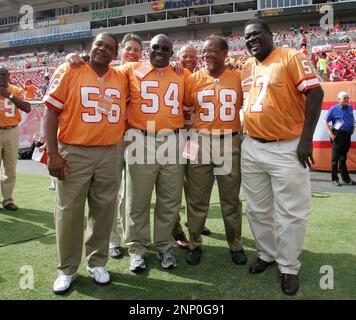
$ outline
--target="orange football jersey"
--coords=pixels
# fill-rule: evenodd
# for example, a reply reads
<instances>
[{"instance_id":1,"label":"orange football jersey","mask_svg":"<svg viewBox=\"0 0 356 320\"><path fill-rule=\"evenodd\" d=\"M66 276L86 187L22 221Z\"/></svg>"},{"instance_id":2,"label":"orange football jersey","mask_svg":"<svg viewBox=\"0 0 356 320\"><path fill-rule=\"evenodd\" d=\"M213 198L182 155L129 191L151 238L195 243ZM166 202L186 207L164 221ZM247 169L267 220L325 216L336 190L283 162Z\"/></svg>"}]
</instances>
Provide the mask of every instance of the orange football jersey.
<instances>
[{"instance_id":1,"label":"orange football jersey","mask_svg":"<svg viewBox=\"0 0 356 320\"><path fill-rule=\"evenodd\" d=\"M314 88L320 85L314 70L309 60L306 56L294 49L286 48L275 48L272 52L263 62L256 64L255 59L251 58L247 61L243 67L242 74L242 86L249 84L248 75L252 74L252 81L250 90L245 104L244 123L244 130L249 136L271 140L288 140L296 138L301 135L304 124L304 115L306 98L303 94L309 89Z\"/></svg>"},{"instance_id":2,"label":"orange football jersey","mask_svg":"<svg viewBox=\"0 0 356 320\"><path fill-rule=\"evenodd\" d=\"M127 111L129 126L146 131L152 131L153 128L148 127L148 122L154 122L154 131L167 129L174 130L183 128L184 122L183 110L182 106L184 94L184 85L185 75L178 76L170 66L162 69L158 69L145 62L134 62L130 63L126 63L121 69L129 79L130 91L130 102Z\"/></svg>"},{"instance_id":3,"label":"orange football jersey","mask_svg":"<svg viewBox=\"0 0 356 320\"><path fill-rule=\"evenodd\" d=\"M184 71L184 75L186 78L193 73L189 70L190 69L184 68L183 71Z\"/></svg>"},{"instance_id":4,"label":"orange football jersey","mask_svg":"<svg viewBox=\"0 0 356 320\"><path fill-rule=\"evenodd\" d=\"M125 126L125 115L126 101L128 93L128 81L125 75L118 70L111 68L101 77L87 64L81 66L76 68L71 68L67 62L58 67L53 76L45 97L44 102L46 106L54 109L60 113L58 127L58 140L68 144L91 146L113 145L119 142L124 132Z\"/></svg>"},{"instance_id":5,"label":"orange football jersey","mask_svg":"<svg viewBox=\"0 0 356 320\"><path fill-rule=\"evenodd\" d=\"M254 62L252 59L248 59L245 63L241 71L241 85L243 93L243 109L245 112L247 105L246 105L248 102L249 94L253 80L252 67Z\"/></svg>"},{"instance_id":6,"label":"orange football jersey","mask_svg":"<svg viewBox=\"0 0 356 320\"><path fill-rule=\"evenodd\" d=\"M21 120L21 116L20 111L11 100L0 95L0 127L10 126L14 126L18 124ZM20 88L13 85L9 84L7 88L6 89L15 96L20 99L24 99L24 91Z\"/></svg>"},{"instance_id":7,"label":"orange football jersey","mask_svg":"<svg viewBox=\"0 0 356 320\"><path fill-rule=\"evenodd\" d=\"M222 130L232 130L232 133L241 130L239 111L242 105L242 96L240 72L235 70L234 71L226 69L222 75L218 78L211 77L204 68L187 77L186 82L185 95L184 104L188 107L193 105L193 119L192 124L188 127L200 130L204 129L214 134L223 134ZM214 130L221 130L219 133Z\"/></svg>"},{"instance_id":8,"label":"orange football jersey","mask_svg":"<svg viewBox=\"0 0 356 320\"><path fill-rule=\"evenodd\" d=\"M26 85L25 88L25 99L31 99L35 98L36 91L36 87L32 84L28 85Z\"/></svg>"}]
</instances>

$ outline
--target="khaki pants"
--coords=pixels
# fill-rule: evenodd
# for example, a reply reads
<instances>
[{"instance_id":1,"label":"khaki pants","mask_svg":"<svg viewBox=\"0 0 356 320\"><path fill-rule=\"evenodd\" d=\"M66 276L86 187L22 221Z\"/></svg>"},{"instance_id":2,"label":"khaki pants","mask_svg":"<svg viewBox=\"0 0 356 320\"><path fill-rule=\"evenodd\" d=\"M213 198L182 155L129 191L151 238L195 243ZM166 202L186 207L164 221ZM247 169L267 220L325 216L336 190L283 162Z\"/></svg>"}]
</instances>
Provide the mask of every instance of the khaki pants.
<instances>
[{"instance_id":1,"label":"khaki pants","mask_svg":"<svg viewBox=\"0 0 356 320\"><path fill-rule=\"evenodd\" d=\"M122 227L123 233L123 239L125 236L124 232L125 230L125 218L126 196L126 168L124 168L122 172L121 184L119 192L117 202L118 200L118 205L116 205L116 209L115 212L113 225L110 237L110 247L111 247L115 248L120 246L122 238L120 234L119 235L117 220L118 210L120 214L120 219Z\"/></svg>"},{"instance_id":2,"label":"khaki pants","mask_svg":"<svg viewBox=\"0 0 356 320\"><path fill-rule=\"evenodd\" d=\"M139 141L135 141L137 149L144 150L145 154L149 154L149 157L145 158L144 164L132 164L132 155L130 150L131 144L127 149L127 178L126 185L127 191L125 237L126 235L126 242L129 246L129 254L145 255L151 242L150 231L150 215L151 199L154 187L156 191L156 203L154 213L154 243L158 252L163 253L170 249L174 245L171 236L181 203L184 165L178 163L179 150L178 135L170 135L172 142L169 147L171 151L175 149L175 155L172 156L171 163L165 164L159 164L159 161L152 164L147 164L147 159L156 156L159 158L158 151L166 142L159 139L155 140L155 147L149 144L146 137Z\"/></svg>"},{"instance_id":3,"label":"khaki pants","mask_svg":"<svg viewBox=\"0 0 356 320\"><path fill-rule=\"evenodd\" d=\"M308 213L311 207L311 190L309 174L309 170L298 161L296 151L299 143L299 139L267 143L261 143L247 136L243 141L241 161L242 169L242 183L248 206L247 211L249 223L255 239L258 256L263 260L269 262L276 260L281 273L298 274L301 263L297 260L303 246L306 230Z\"/></svg>"},{"instance_id":4,"label":"khaki pants","mask_svg":"<svg viewBox=\"0 0 356 320\"><path fill-rule=\"evenodd\" d=\"M201 232L205 224L209 208L211 193L214 182L214 168L221 167L215 160L218 157L213 154L217 152L221 155L227 155L230 151L231 157L227 157L223 164L229 169L223 174L216 176L219 192L219 196L227 240L230 250L237 251L242 249L241 232L242 206L239 196L241 179L240 176L240 156L241 136L236 134L225 139L230 139L230 147L224 146L224 138L214 137L212 143L209 138L203 137L203 140L199 139L199 148L198 157L194 163L190 162L187 166L187 214L190 249L193 249L202 245L202 241ZM203 149L206 154L210 149L210 160L207 164L202 163L202 157Z\"/></svg>"},{"instance_id":5,"label":"khaki pants","mask_svg":"<svg viewBox=\"0 0 356 320\"><path fill-rule=\"evenodd\" d=\"M9 204L14 202L12 197L15 186L16 176L16 168L18 152L19 140L19 130L18 126L10 129L0 130L0 154L1 176L1 190L3 198L2 204L5 206Z\"/></svg>"},{"instance_id":6,"label":"khaki pants","mask_svg":"<svg viewBox=\"0 0 356 320\"><path fill-rule=\"evenodd\" d=\"M181 223L182 220L180 214L178 210L178 212L177 219L172 232L172 236L175 237L183 233L183 229ZM183 190L185 195L185 199L187 199L187 194L186 189L187 191L186 171L186 167L187 167L186 165L184 171L184 175ZM185 210L185 220L187 221L186 215L187 209L186 209ZM186 205L185 207L186 208Z\"/></svg>"},{"instance_id":7,"label":"khaki pants","mask_svg":"<svg viewBox=\"0 0 356 320\"><path fill-rule=\"evenodd\" d=\"M75 274L80 264L82 252L84 228L84 215L85 203L87 199L89 208L85 244L86 257L89 267L105 266L108 258L109 239L116 207L118 190L120 183L124 160L122 143L110 146L99 146L93 147L77 146L59 143L59 152L69 164L70 170L64 181L58 180L55 213L55 217L57 244L59 255L59 271L66 275Z\"/></svg>"}]
</instances>

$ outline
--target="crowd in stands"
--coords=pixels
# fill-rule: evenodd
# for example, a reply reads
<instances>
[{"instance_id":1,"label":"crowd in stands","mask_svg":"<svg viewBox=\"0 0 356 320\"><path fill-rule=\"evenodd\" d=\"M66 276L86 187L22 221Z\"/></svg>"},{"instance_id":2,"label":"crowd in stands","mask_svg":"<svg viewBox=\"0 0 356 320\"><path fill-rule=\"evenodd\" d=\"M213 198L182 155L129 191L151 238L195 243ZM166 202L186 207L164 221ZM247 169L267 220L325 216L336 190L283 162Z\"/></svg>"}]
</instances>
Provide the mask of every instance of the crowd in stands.
<instances>
[{"instance_id":1,"label":"crowd in stands","mask_svg":"<svg viewBox=\"0 0 356 320\"><path fill-rule=\"evenodd\" d=\"M345 81L356 80L356 49L352 48L344 51L329 51L324 53L324 58L321 53L312 53L313 44L345 43L349 43L356 38L356 24L343 24L337 23L334 28L325 30L319 27L307 27L294 25L290 28L286 30L273 30L275 46L285 46L297 48L302 52L310 57L319 73L320 78L324 81ZM26 89L29 79L35 88L34 94L28 94L35 99L42 97L42 92L41 87L45 80L45 76L51 76L56 66L63 63L68 52L64 51L58 52L51 52L46 51L0 57L0 64L5 66L11 70L12 77L11 81L16 85ZM244 44L244 40L242 35L232 35L228 37L230 48L230 54L226 62L231 69L240 69L248 57ZM197 48L199 53L203 45L205 39L198 39L189 41L179 40L173 41L175 53L184 45L189 44ZM148 60L148 54L149 40L143 42L143 60ZM320 71L320 64L325 68L325 72ZM202 63L200 59L197 66L202 68ZM113 63L119 64L119 59ZM80 54L84 50L78 50Z\"/></svg>"}]
</instances>

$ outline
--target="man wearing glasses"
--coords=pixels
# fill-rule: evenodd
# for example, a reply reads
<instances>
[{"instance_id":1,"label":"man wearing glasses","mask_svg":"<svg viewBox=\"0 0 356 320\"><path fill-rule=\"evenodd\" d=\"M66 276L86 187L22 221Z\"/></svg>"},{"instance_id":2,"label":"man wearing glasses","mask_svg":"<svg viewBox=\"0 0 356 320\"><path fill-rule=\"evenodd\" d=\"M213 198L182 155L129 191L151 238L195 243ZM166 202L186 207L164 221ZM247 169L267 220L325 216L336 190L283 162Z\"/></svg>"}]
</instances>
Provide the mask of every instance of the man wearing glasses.
<instances>
[{"instance_id":1,"label":"man wearing glasses","mask_svg":"<svg viewBox=\"0 0 356 320\"><path fill-rule=\"evenodd\" d=\"M190 128L198 131L197 139L191 138L190 142L196 144L198 149L196 159L191 159L187 166L186 174L187 180L186 194L187 198L187 216L190 245L186 257L187 264L196 265L200 263L202 252L202 239L201 235L208 213L211 193L216 175L222 214L225 228L225 232L232 260L235 264L240 265L246 264L247 258L242 246L241 231L242 205L239 197L241 180L240 169L241 126L239 115L239 110L242 104L242 94L239 71L231 71L226 68L225 62L228 52L228 44L225 38L218 35L210 35L204 43L202 50L202 57L204 64L204 68L189 76L186 81L184 105L193 108L194 118ZM219 157L223 155L223 162ZM210 161L205 161L206 157Z\"/></svg>"},{"instance_id":2,"label":"man wearing glasses","mask_svg":"<svg viewBox=\"0 0 356 320\"><path fill-rule=\"evenodd\" d=\"M154 243L158 253L157 257L161 262L163 268L168 269L175 268L177 264L171 249L172 245L171 236L177 217L181 202L184 169L184 165L180 164L177 158L179 154L178 130L184 127L184 119L182 105L184 90L184 76L177 75L169 64L173 51L172 41L166 36L161 34L154 37L150 42L149 57L149 62L138 62L128 63L122 68L129 80L130 86L130 102L128 108L128 120L130 127L137 130L129 130L126 135L134 140L127 148L127 173L126 242L129 246L130 262L130 270L136 272L146 269L145 256L150 243L150 208L153 189L156 189L156 202L154 216ZM163 150L168 150L168 158ZM141 159L139 154L144 154Z\"/></svg>"},{"instance_id":3,"label":"man wearing glasses","mask_svg":"<svg viewBox=\"0 0 356 320\"><path fill-rule=\"evenodd\" d=\"M341 91L338 95L338 99L339 103L333 106L329 111L324 121L324 125L329 134L332 145L332 182L337 186L341 186L338 176L338 169L340 168L342 180L343 180L345 184L352 185L356 185L356 182L352 180L348 172L346 163L347 161L347 154L351 145L351 137L355 130L355 120L352 106L349 102L349 96L347 92ZM331 128L329 125L331 122Z\"/></svg>"}]
</instances>

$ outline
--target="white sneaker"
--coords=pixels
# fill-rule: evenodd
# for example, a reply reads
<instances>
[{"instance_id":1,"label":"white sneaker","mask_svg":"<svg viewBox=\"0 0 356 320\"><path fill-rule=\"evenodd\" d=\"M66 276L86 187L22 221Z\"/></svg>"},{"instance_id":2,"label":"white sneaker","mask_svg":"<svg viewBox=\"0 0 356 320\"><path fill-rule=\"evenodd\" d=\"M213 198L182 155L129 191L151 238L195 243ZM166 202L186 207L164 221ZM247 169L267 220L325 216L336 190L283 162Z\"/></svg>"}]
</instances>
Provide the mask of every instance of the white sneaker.
<instances>
[{"instance_id":1,"label":"white sneaker","mask_svg":"<svg viewBox=\"0 0 356 320\"><path fill-rule=\"evenodd\" d=\"M135 254L130 256L130 271L135 272L142 271L146 269L145 261L143 257Z\"/></svg>"},{"instance_id":2,"label":"white sneaker","mask_svg":"<svg viewBox=\"0 0 356 320\"><path fill-rule=\"evenodd\" d=\"M96 283L102 285L109 284L110 282L110 275L107 271L105 267L97 267L91 268L87 266L86 268L87 272L91 275Z\"/></svg>"},{"instance_id":3,"label":"white sneaker","mask_svg":"<svg viewBox=\"0 0 356 320\"><path fill-rule=\"evenodd\" d=\"M53 285L53 292L56 294L62 294L66 292L70 289L72 282L77 278L77 274L69 275L63 275L63 274L58 276Z\"/></svg>"}]
</instances>

